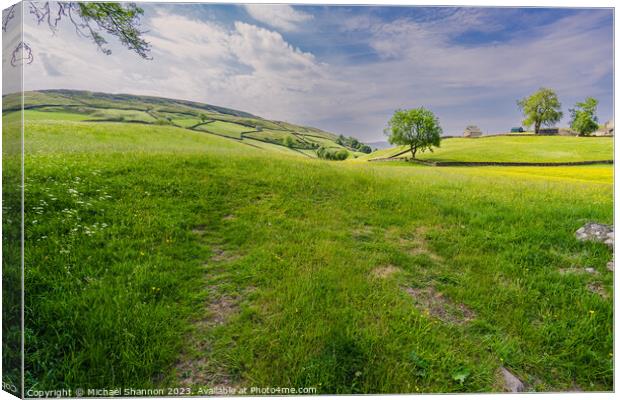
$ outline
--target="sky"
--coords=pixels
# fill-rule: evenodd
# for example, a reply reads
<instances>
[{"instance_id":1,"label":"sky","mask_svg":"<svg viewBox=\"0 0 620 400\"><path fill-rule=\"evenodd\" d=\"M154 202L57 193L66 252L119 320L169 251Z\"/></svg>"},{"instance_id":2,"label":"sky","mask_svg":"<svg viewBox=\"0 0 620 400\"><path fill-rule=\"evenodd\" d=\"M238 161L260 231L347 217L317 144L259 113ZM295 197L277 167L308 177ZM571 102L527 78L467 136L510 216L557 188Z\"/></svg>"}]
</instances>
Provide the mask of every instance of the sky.
<instances>
[{"instance_id":1,"label":"sky","mask_svg":"<svg viewBox=\"0 0 620 400\"><path fill-rule=\"evenodd\" d=\"M558 126L569 126L569 109L589 95L599 100L598 115L601 123L613 117L613 13L611 9L527 8L488 8L352 6L225 5L140 3L145 12L141 24L152 47L152 60L144 60L108 36L112 55L105 55L89 40L78 36L68 21L63 21L54 33L46 24L40 25L26 11L24 19L24 38L32 49L34 61L23 69L25 90L60 88L149 95L198 101L243 110L262 117L307 125L370 142L385 140L383 130L394 110L424 106L437 115L445 135L461 135L466 125L475 124L486 134L503 132L520 125L521 117L516 101L545 86L557 91L565 116ZM12 87L5 82L5 92Z\"/></svg>"}]
</instances>

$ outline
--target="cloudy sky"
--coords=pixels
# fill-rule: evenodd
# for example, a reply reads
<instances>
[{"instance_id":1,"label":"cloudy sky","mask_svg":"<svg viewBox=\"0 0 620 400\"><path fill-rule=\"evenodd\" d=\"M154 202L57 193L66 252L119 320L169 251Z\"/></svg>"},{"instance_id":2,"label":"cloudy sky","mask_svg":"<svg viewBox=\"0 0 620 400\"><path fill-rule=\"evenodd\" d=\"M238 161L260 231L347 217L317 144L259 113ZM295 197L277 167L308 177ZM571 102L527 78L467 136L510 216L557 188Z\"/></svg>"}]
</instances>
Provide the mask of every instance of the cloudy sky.
<instances>
[{"instance_id":1,"label":"cloudy sky","mask_svg":"<svg viewBox=\"0 0 620 400\"><path fill-rule=\"evenodd\" d=\"M308 125L370 141L383 140L382 130L394 109L424 106L437 113L445 134L460 134L467 124L476 124L486 133L505 131L519 125L520 115L515 102L543 85L557 90L566 116L560 125L568 125L568 109L589 95L599 99L599 117L602 123L612 117L613 41L613 15L610 9L361 7L258 5L143 4L145 37L151 43L153 60L143 60L110 39L113 55L105 56L89 40L78 37L70 25L64 24L53 34L47 26L38 26L31 16L25 15L25 39L33 50L34 62L25 68L25 89L63 88L152 95L200 101L247 111L263 117Z\"/></svg>"}]
</instances>

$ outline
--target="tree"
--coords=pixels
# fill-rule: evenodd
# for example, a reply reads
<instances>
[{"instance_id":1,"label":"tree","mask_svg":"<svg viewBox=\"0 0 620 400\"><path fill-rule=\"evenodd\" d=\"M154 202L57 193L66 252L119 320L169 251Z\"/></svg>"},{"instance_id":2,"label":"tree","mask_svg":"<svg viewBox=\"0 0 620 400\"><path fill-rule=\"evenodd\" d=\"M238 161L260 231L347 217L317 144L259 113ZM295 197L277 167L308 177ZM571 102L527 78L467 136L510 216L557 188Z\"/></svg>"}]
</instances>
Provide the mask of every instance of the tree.
<instances>
[{"instance_id":1,"label":"tree","mask_svg":"<svg viewBox=\"0 0 620 400\"><path fill-rule=\"evenodd\" d=\"M359 151L363 153L368 154L372 152L372 151L371 147L365 144L363 144L359 147Z\"/></svg>"},{"instance_id":2,"label":"tree","mask_svg":"<svg viewBox=\"0 0 620 400\"><path fill-rule=\"evenodd\" d=\"M552 89L546 88L541 88L529 97L516 101L525 118L522 122L527 127L534 125L534 132L538 135L541 125L545 125L549 126L557 122L562 118L563 114L561 110L561 104L558 99L557 95Z\"/></svg>"},{"instance_id":3,"label":"tree","mask_svg":"<svg viewBox=\"0 0 620 400\"><path fill-rule=\"evenodd\" d=\"M291 148L293 147L295 143L294 139L290 136L286 136L284 140L285 147L286 146Z\"/></svg>"},{"instance_id":4,"label":"tree","mask_svg":"<svg viewBox=\"0 0 620 400\"><path fill-rule=\"evenodd\" d=\"M583 102L577 102L574 109L570 109L571 119L571 128L582 136L589 136L590 134L598 129L598 120L596 113L598 102L595 98L589 97Z\"/></svg>"},{"instance_id":5,"label":"tree","mask_svg":"<svg viewBox=\"0 0 620 400\"><path fill-rule=\"evenodd\" d=\"M56 32L63 18L71 23L79 36L92 40L101 52L107 55L111 54L111 50L107 46L107 41L102 33L114 36L126 47L145 59L150 59L150 45L143 37L144 32L139 29L140 19L144 11L134 3L92 2L85 3L81 2L53 2L49 1L39 2L30 1L27 6L38 24L47 24L52 32ZM32 50L28 44L22 41L18 43L11 57L28 64L33 62ZM14 5L4 14L2 25L3 31L7 31L7 26L15 18Z\"/></svg>"},{"instance_id":6,"label":"tree","mask_svg":"<svg viewBox=\"0 0 620 400\"><path fill-rule=\"evenodd\" d=\"M339 161L347 159L350 153L345 149L335 150L331 150L325 147L321 146L317 151L317 156L322 159L331 160L337 160Z\"/></svg>"},{"instance_id":7,"label":"tree","mask_svg":"<svg viewBox=\"0 0 620 400\"><path fill-rule=\"evenodd\" d=\"M436 117L432 112L422 107L418 108L405 110L397 110L388 122L388 126L384 129L384 133L388 136L388 140L391 144L404 145L409 146L414 160L418 151L423 152L428 149L432 151L432 146L439 147L440 145L442 130Z\"/></svg>"},{"instance_id":8,"label":"tree","mask_svg":"<svg viewBox=\"0 0 620 400\"><path fill-rule=\"evenodd\" d=\"M347 150L343 149L339 150L334 154L334 159L337 160L344 160L348 158L349 154L349 153Z\"/></svg>"}]
</instances>

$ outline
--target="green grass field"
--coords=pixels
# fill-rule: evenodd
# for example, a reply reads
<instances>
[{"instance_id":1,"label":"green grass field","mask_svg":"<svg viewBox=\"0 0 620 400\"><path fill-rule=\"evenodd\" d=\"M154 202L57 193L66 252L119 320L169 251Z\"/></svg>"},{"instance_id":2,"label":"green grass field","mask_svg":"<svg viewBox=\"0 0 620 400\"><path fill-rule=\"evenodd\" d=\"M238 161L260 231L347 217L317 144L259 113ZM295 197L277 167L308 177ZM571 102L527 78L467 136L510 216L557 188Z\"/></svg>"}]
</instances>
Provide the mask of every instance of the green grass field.
<instances>
[{"instance_id":1,"label":"green grass field","mask_svg":"<svg viewBox=\"0 0 620 400\"><path fill-rule=\"evenodd\" d=\"M62 112L36 111L38 110L26 110L24 113L24 119L30 121L82 121L90 119L88 115L76 113ZM17 113L10 114L10 118L14 118L20 115Z\"/></svg>"},{"instance_id":2,"label":"green grass field","mask_svg":"<svg viewBox=\"0 0 620 400\"><path fill-rule=\"evenodd\" d=\"M260 140L256 140L252 139L248 136L244 136L245 138L243 142L257 148L269 151L270 152L275 152L278 154L299 157L304 157L304 154L309 157L313 158L317 158L316 152L308 150L297 150L291 149L287 147L267 142Z\"/></svg>"},{"instance_id":3,"label":"green grass field","mask_svg":"<svg viewBox=\"0 0 620 400\"><path fill-rule=\"evenodd\" d=\"M180 118L175 118L172 120L173 124L186 128L189 128L201 123L202 122L200 119L193 117L184 117Z\"/></svg>"},{"instance_id":4,"label":"green grass field","mask_svg":"<svg viewBox=\"0 0 620 400\"><path fill-rule=\"evenodd\" d=\"M577 137L524 135L524 137L504 136L473 138L451 138L442 140L440 147L431 152L418 153L417 158L430 161L482 161L505 162L513 161L524 162L559 162L605 160L613 160L613 138L605 137ZM367 160L377 158L392 157L408 148L401 146L395 148L380 150L364 156L360 159ZM400 157L409 158L411 154L407 153Z\"/></svg>"},{"instance_id":5,"label":"green grass field","mask_svg":"<svg viewBox=\"0 0 620 400\"><path fill-rule=\"evenodd\" d=\"M193 387L234 386L315 387L318 393L416 393L501 391L500 366L508 368L533 391L613 390L613 274L605 268L612 252L602 244L577 242L573 232L588 221L613 222L613 166L437 168L400 163L328 162L304 156L282 146L234 140L171 126L75 121L72 115L43 119L29 111L26 129L26 388L91 387ZM611 157L609 141L598 139L568 142L563 138L546 138L534 151L551 159ZM476 158L475 147L457 154L456 141L446 140L434 156L447 159ZM501 142L493 140L495 155L513 154L500 149ZM595 268L596 274L583 273L585 267ZM488 139L471 140L478 147Z\"/></svg>"},{"instance_id":6,"label":"green grass field","mask_svg":"<svg viewBox=\"0 0 620 400\"><path fill-rule=\"evenodd\" d=\"M215 133L236 138L241 138L241 133L252 130L252 128L245 126L237 124L219 121L215 121L208 124L199 126L197 129Z\"/></svg>"}]
</instances>

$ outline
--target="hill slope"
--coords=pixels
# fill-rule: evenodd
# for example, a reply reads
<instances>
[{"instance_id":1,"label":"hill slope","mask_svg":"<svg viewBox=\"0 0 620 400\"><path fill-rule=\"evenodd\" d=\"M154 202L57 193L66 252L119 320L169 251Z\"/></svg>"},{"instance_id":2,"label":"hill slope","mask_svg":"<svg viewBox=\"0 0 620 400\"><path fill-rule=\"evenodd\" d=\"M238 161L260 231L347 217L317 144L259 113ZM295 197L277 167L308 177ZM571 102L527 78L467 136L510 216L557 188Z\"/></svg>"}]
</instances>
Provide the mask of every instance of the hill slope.
<instances>
[{"instance_id":1,"label":"hill slope","mask_svg":"<svg viewBox=\"0 0 620 400\"><path fill-rule=\"evenodd\" d=\"M315 128L297 125L286 122L265 119L243 111L196 102L156 97L58 89L25 92L24 103L26 110L26 120L68 120L94 122L125 122L138 124L167 125L227 138L265 149L291 153L306 157L317 157L316 150L320 147L336 150L345 149L356 156L361 154L354 149L338 143L338 135ZM3 113L20 110L21 100L17 94L3 96Z\"/></svg>"},{"instance_id":2,"label":"hill slope","mask_svg":"<svg viewBox=\"0 0 620 400\"><path fill-rule=\"evenodd\" d=\"M591 137L537 136L495 136L471 139L467 138L450 138L442 140L440 148L436 148L433 152L427 152L417 155L418 159L432 161L493 162L564 162L606 160L613 160L613 138L607 137ZM411 153L399 154L407 150L406 145L377 151L359 158L359 160L369 160L394 157L405 159L410 157Z\"/></svg>"}]
</instances>

